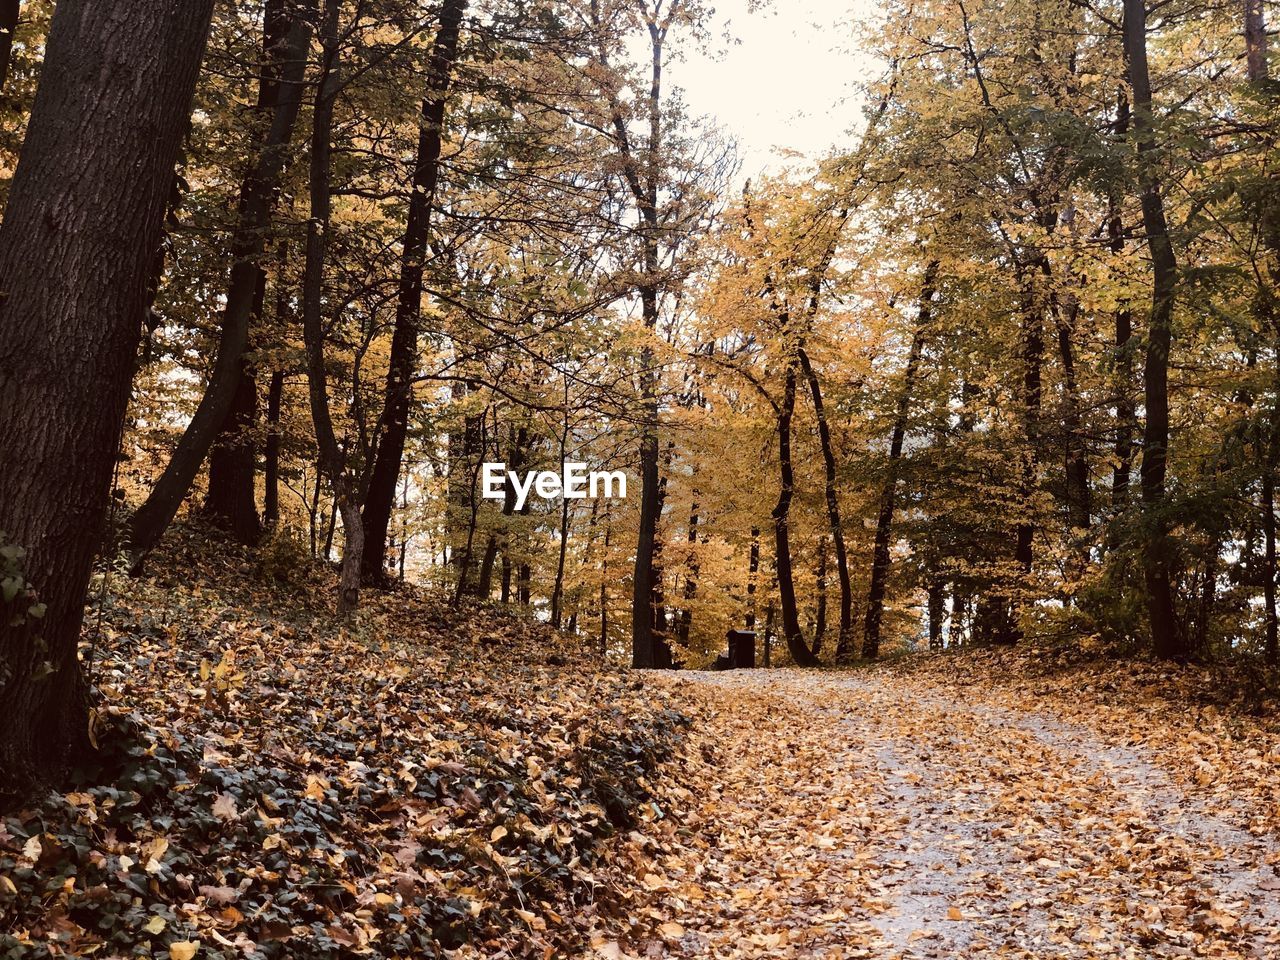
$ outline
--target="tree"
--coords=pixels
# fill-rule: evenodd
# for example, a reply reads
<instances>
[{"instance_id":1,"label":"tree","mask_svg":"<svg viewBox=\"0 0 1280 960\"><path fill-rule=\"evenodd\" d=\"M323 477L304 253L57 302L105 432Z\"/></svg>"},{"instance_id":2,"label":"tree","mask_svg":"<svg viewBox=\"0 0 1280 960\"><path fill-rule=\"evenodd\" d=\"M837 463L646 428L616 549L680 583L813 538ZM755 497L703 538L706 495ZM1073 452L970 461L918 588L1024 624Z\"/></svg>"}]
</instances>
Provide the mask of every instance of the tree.
<instances>
[{"instance_id":1,"label":"tree","mask_svg":"<svg viewBox=\"0 0 1280 960\"><path fill-rule=\"evenodd\" d=\"M697 32L708 12L695 0L590 0L588 26L592 32L593 60L606 110L598 128L606 134L637 220L632 269L642 328L650 334L638 353L636 375L638 393L635 419L639 427L639 469L641 484L636 551L632 582L632 665L645 668L669 664L670 652L655 631L661 585L654 558L659 553L660 483L660 373L653 341L667 296L677 288L675 258L704 210L683 178L696 181L701 171L682 157L674 128L676 117L662 83L672 28ZM642 76L633 78L617 64L626 38L639 33L647 55ZM624 89L631 94L624 104Z\"/></svg>"},{"instance_id":2,"label":"tree","mask_svg":"<svg viewBox=\"0 0 1280 960\"><path fill-rule=\"evenodd\" d=\"M5 421L0 437L0 524L10 542L25 549L22 575L31 588L0 620L0 786L5 794L58 778L88 746L88 705L77 649L87 583L106 511L151 269L211 18L212 0L138 0L123 7L80 0L60 0L48 37L45 66L0 232L0 404ZM122 75L133 82L102 82Z\"/></svg>"},{"instance_id":3,"label":"tree","mask_svg":"<svg viewBox=\"0 0 1280 960\"><path fill-rule=\"evenodd\" d=\"M923 342L932 319L933 301L936 292L938 260L931 260L926 267L921 286L917 322L912 336L894 417L888 455L888 463L878 510L861 654L864 659L874 659L879 655L881 624L888 573L891 560L890 543L897 497L900 464Z\"/></svg>"},{"instance_id":4,"label":"tree","mask_svg":"<svg viewBox=\"0 0 1280 960\"><path fill-rule=\"evenodd\" d=\"M359 484L349 468L334 431L327 386L322 319L326 241L331 223L331 158L334 104L339 88L339 0L325 0L320 29L322 62L313 115L309 180L310 214L307 225L306 262L303 286L303 325L307 354L310 407L321 463L333 486L337 507L343 520L344 543L338 609L340 614L348 614L358 606L364 538L363 525L359 508Z\"/></svg>"},{"instance_id":5,"label":"tree","mask_svg":"<svg viewBox=\"0 0 1280 960\"><path fill-rule=\"evenodd\" d=\"M1171 536L1165 488L1169 447L1169 396L1168 379L1177 275L1177 262L1168 227L1155 152L1158 148L1147 51L1147 12L1145 0L1124 0L1123 28L1125 57L1132 96L1133 128L1137 152L1141 210L1151 262L1153 288L1143 377L1145 416L1140 477L1147 528L1145 532L1144 567L1152 645L1158 656L1171 659L1187 655L1187 641L1180 631L1174 609L1172 575L1174 543Z\"/></svg>"},{"instance_id":6,"label":"tree","mask_svg":"<svg viewBox=\"0 0 1280 960\"><path fill-rule=\"evenodd\" d=\"M245 351L256 306L260 312L264 279L259 262L275 205L303 95L303 83L315 9L314 0L276 0L267 26L259 103L270 119L255 146L256 156L240 190L237 221L231 243L232 261L215 362L205 392L166 468L142 506L135 513L130 524L131 567L136 574L172 520L219 433L229 426L233 434L239 433L256 401L247 395L253 385L245 383ZM236 464L228 468L234 485L240 479L238 507L243 508L243 474L246 468L243 447L230 452ZM256 515L250 524L242 509L231 508L243 533L257 526ZM242 399L238 414L227 425L238 395ZM278 20L287 17L287 27Z\"/></svg>"},{"instance_id":7,"label":"tree","mask_svg":"<svg viewBox=\"0 0 1280 960\"><path fill-rule=\"evenodd\" d=\"M422 99L416 157L411 184L408 214L402 240L395 323L386 386L381 433L362 514L366 540L363 565L365 579L380 583L384 580L387 538L408 431L423 292L424 265L427 260L432 214L439 182L446 106L456 60L462 21L468 0L444 0L429 62L426 93Z\"/></svg>"}]
</instances>

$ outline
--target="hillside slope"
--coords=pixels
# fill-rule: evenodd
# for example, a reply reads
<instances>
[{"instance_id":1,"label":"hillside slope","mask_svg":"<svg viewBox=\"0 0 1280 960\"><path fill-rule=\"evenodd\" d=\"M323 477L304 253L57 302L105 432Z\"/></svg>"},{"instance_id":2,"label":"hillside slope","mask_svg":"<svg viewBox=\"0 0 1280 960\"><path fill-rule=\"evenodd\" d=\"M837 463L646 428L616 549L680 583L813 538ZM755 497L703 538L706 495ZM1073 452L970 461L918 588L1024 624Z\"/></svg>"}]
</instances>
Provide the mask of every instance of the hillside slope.
<instances>
[{"instance_id":1,"label":"hillside slope","mask_svg":"<svg viewBox=\"0 0 1280 960\"><path fill-rule=\"evenodd\" d=\"M140 582L113 576L87 623L87 652L101 700L96 716L101 759L73 788L0 819L0 957L111 956L302 958L470 955L560 956L581 945L598 914L612 910L617 882L612 837L657 814L645 776L679 737L684 719L632 677L609 671L539 624L485 606L463 609L410 588L375 597L351 624L337 624L329 610L334 581L330 571L291 558L238 552L193 530L180 534Z\"/></svg>"}]
</instances>

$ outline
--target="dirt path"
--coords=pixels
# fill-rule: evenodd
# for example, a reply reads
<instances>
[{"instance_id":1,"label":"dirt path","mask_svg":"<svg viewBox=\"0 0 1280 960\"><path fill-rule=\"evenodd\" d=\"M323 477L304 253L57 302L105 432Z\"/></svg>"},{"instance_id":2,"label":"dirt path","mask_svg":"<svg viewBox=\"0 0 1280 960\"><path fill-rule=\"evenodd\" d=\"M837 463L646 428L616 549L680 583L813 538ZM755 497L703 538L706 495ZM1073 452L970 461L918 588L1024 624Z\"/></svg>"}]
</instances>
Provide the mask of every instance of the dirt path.
<instances>
[{"instance_id":1,"label":"dirt path","mask_svg":"<svg viewBox=\"0 0 1280 960\"><path fill-rule=\"evenodd\" d=\"M663 940L633 945L642 955L691 957L1058 958L1280 958L1280 846L1274 837L1255 837L1212 814L1200 797L1188 795L1140 749L1102 741L1088 731L1043 714L1023 714L977 699L960 702L926 684L868 675L814 675L792 670L687 675L670 681L713 706L698 732L707 761L689 790L682 831L672 830L643 884L654 898L653 916L664 919Z\"/></svg>"}]
</instances>

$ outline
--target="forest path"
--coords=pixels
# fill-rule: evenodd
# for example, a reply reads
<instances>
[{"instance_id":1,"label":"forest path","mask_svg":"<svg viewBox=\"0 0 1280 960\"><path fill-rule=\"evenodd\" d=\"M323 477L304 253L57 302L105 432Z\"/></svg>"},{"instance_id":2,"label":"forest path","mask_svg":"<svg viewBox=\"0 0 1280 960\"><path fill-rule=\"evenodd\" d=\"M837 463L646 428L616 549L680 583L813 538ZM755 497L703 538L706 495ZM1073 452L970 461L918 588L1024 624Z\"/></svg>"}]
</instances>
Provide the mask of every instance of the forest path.
<instances>
[{"instance_id":1,"label":"forest path","mask_svg":"<svg viewBox=\"0 0 1280 960\"><path fill-rule=\"evenodd\" d=\"M1184 790L1140 747L1104 741L1095 733L1045 713L1022 713L976 691L964 700L927 683L881 674L818 674L787 669L680 675L666 681L709 705L697 732L706 760L696 781L686 781L689 831L671 834L644 884L656 896L664 940L641 946L650 956L946 958L1280 958L1280 846L1274 836L1255 837L1211 812L1203 799Z\"/></svg>"}]
</instances>

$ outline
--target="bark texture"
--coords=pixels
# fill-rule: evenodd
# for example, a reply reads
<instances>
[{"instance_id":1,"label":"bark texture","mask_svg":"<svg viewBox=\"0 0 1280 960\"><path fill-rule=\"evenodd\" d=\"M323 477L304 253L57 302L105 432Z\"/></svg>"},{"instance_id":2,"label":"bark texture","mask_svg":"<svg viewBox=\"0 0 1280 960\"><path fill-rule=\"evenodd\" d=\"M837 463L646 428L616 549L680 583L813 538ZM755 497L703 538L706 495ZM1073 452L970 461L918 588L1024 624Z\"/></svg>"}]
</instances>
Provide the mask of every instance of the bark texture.
<instances>
[{"instance_id":1,"label":"bark texture","mask_svg":"<svg viewBox=\"0 0 1280 960\"><path fill-rule=\"evenodd\" d=\"M47 607L44 617L16 627L0 616L0 794L19 794L38 782L55 780L87 744L87 705L77 646L91 564L100 537L140 333L148 280L209 27L213 0L133 0L127 5L60 0L50 28L44 69L0 233L0 526L11 541L26 547L25 574Z\"/></svg>"}]
</instances>

